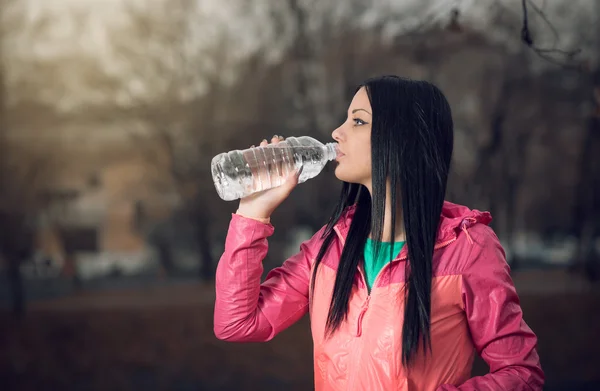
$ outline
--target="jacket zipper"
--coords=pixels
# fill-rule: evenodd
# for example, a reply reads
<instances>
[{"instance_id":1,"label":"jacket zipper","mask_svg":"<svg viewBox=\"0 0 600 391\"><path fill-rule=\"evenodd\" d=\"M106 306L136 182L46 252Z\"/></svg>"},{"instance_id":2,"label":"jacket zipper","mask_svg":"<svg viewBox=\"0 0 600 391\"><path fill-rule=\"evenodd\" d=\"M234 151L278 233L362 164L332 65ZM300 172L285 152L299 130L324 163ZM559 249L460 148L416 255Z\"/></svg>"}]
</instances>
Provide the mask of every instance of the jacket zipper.
<instances>
[{"instance_id":1,"label":"jacket zipper","mask_svg":"<svg viewBox=\"0 0 600 391\"><path fill-rule=\"evenodd\" d=\"M360 337L362 334L362 323L365 315L369 307L372 291L371 289L367 296L357 320L357 324L356 337ZM386 264L380 271L375 279L373 285L373 289L375 287L378 280L385 270L388 267L394 262L405 260L407 259L407 255L402 256L402 257L395 259L391 262ZM457 239L454 237L444 242L438 243L434 246L434 251L445 247L452 243ZM346 245L345 244L345 240L342 236L337 227L333 227L335 231L342 242L342 246ZM359 268L359 273L362 279L364 286L367 287L366 280L363 270Z\"/></svg>"},{"instance_id":2,"label":"jacket zipper","mask_svg":"<svg viewBox=\"0 0 600 391\"><path fill-rule=\"evenodd\" d=\"M368 308L371 295L369 294L364 304L363 305L361 312L359 315L357 323L357 327L356 336L360 337L362 333L362 320Z\"/></svg>"}]
</instances>

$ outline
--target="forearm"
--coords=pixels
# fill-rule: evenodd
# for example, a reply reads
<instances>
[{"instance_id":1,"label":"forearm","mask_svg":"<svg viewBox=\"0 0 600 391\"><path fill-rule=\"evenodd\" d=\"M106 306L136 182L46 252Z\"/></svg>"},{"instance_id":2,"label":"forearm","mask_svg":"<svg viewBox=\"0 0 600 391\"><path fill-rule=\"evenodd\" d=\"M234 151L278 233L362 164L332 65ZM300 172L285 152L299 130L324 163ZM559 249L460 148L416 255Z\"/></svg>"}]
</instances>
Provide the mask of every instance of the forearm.
<instances>
[{"instance_id":1,"label":"forearm","mask_svg":"<svg viewBox=\"0 0 600 391\"><path fill-rule=\"evenodd\" d=\"M269 225L250 220L234 215L228 233L224 252L217 267L215 284L216 296L214 318L214 328L215 334L219 339L237 341L243 341L268 338L270 331L270 326L267 319L262 315L259 306L260 288L260 282L263 271L262 262L268 251L267 237L273 233L273 228Z\"/></svg>"},{"instance_id":2,"label":"forearm","mask_svg":"<svg viewBox=\"0 0 600 391\"><path fill-rule=\"evenodd\" d=\"M270 271L262 285L260 282L263 271L262 262L268 251L267 237L274 233L274 228L270 225L234 214L229 230L224 253L217 268L216 281L216 295L214 325L215 335L220 339L232 341L268 341L278 333L291 325L307 312L310 268L310 261L314 256L314 250L319 247L321 231L314 235L312 239L301 244L299 252L288 259L280 266Z\"/></svg>"}]
</instances>

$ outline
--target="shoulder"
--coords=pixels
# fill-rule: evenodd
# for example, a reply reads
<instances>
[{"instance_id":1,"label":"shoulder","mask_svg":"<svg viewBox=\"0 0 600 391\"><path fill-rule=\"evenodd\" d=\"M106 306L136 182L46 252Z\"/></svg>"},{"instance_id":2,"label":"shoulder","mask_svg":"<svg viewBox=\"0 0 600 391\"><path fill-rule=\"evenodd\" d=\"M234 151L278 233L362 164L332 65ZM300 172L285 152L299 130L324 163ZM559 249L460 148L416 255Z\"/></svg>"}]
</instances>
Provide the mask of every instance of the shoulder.
<instances>
[{"instance_id":1,"label":"shoulder","mask_svg":"<svg viewBox=\"0 0 600 391\"><path fill-rule=\"evenodd\" d=\"M488 225L479 223L469 227L465 233L468 233L471 237L475 246L479 248L485 248L491 246L501 246L500 240L494 230Z\"/></svg>"},{"instance_id":2,"label":"shoulder","mask_svg":"<svg viewBox=\"0 0 600 391\"><path fill-rule=\"evenodd\" d=\"M465 244L468 248L468 255L465 260L465 272L470 273L484 272L491 270L509 270L506 260L506 253L498 237L493 229L489 226L485 224L475 224L463 232L466 242Z\"/></svg>"}]
</instances>

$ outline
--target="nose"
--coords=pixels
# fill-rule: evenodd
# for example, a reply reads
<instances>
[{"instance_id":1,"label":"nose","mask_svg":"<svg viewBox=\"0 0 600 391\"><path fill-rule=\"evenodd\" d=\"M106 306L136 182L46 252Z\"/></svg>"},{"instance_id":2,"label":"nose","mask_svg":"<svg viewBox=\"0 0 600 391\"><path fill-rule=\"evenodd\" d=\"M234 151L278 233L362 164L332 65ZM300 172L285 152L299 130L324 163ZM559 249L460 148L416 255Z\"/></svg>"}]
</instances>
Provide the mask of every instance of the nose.
<instances>
[{"instance_id":1,"label":"nose","mask_svg":"<svg viewBox=\"0 0 600 391\"><path fill-rule=\"evenodd\" d=\"M332 138L339 143L341 140L341 134L342 126L341 126L337 128L332 132Z\"/></svg>"}]
</instances>

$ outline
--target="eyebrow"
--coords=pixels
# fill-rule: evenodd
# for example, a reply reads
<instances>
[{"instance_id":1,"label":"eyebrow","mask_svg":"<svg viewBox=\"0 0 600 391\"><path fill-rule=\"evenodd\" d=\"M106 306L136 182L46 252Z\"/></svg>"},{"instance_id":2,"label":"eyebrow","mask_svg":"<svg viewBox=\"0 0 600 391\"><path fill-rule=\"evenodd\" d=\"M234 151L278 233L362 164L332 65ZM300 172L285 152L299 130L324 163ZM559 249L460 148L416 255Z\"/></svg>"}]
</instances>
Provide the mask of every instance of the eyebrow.
<instances>
[{"instance_id":1,"label":"eyebrow","mask_svg":"<svg viewBox=\"0 0 600 391\"><path fill-rule=\"evenodd\" d=\"M358 111L363 111L369 114L369 115L373 115L366 110L361 108L358 109L354 109L352 112L352 114L356 113Z\"/></svg>"}]
</instances>

